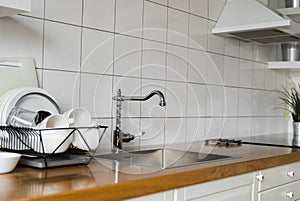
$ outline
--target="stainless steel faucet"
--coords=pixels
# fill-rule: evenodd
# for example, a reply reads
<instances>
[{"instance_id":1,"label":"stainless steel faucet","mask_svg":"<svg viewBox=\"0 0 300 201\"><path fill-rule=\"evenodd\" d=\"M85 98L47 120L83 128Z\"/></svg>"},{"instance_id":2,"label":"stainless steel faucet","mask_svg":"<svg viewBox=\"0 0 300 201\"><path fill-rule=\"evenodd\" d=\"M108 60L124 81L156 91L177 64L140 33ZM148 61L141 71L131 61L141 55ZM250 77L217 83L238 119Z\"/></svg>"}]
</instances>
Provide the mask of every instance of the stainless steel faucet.
<instances>
[{"instance_id":1,"label":"stainless steel faucet","mask_svg":"<svg viewBox=\"0 0 300 201\"><path fill-rule=\"evenodd\" d=\"M117 95L112 98L116 101L116 127L113 133L112 140L112 147L113 151L122 150L122 143L125 142L129 142L135 138L135 136L131 134L123 132L121 129L121 120L122 102L125 101L145 101L149 99L155 95L158 95L160 99L159 104L162 107L166 106L166 103L165 98L162 92L158 90L155 90L149 93L148 95L144 96L122 96L121 91L122 90L118 88Z\"/></svg>"}]
</instances>

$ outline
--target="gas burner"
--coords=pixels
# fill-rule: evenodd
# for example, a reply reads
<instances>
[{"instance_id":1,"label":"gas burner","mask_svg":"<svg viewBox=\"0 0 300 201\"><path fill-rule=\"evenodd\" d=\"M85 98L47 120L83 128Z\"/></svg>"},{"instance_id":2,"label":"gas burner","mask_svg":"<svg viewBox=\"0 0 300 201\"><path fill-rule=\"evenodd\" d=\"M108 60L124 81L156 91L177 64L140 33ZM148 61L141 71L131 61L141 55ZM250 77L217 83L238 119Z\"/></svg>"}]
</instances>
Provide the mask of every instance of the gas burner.
<instances>
[{"instance_id":1,"label":"gas burner","mask_svg":"<svg viewBox=\"0 0 300 201\"><path fill-rule=\"evenodd\" d=\"M226 139L219 138L215 139L206 139L205 141L205 145L218 146L234 147L239 146L242 144L242 140Z\"/></svg>"}]
</instances>

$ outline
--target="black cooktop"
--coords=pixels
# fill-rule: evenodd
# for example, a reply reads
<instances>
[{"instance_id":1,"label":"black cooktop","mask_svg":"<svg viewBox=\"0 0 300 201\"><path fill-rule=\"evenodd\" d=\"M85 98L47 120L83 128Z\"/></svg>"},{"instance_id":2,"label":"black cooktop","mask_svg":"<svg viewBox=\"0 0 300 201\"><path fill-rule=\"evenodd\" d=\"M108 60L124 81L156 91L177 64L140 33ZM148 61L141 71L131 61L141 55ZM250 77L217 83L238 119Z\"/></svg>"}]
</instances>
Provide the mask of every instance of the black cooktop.
<instances>
[{"instance_id":1,"label":"black cooktop","mask_svg":"<svg viewBox=\"0 0 300 201\"><path fill-rule=\"evenodd\" d=\"M274 134L262 135L247 137L242 137L238 139L241 139L243 144L252 144L263 145L276 146L285 147L296 148L300 148L299 146L294 146L292 143L292 135L290 135L286 133L281 133L283 134Z\"/></svg>"}]
</instances>

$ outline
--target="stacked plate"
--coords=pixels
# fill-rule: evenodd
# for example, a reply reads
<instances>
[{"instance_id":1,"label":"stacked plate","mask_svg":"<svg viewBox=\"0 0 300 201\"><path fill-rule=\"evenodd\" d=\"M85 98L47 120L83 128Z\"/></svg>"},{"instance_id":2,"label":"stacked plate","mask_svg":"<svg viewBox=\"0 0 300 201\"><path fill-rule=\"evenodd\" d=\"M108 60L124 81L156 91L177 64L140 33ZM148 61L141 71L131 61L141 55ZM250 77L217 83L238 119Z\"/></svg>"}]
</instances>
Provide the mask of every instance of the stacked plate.
<instances>
[{"instance_id":1,"label":"stacked plate","mask_svg":"<svg viewBox=\"0 0 300 201\"><path fill-rule=\"evenodd\" d=\"M59 114L60 110L59 106L53 96L46 91L42 89L34 87L19 87L21 88L16 88L9 91L4 94L0 100L0 124L5 125L11 125L11 120L10 115L13 109L20 108L31 112L36 113L40 111L47 111L53 114ZM22 126L21 121L20 123L13 126ZM34 125L26 125L29 127L34 126Z\"/></svg>"}]
</instances>

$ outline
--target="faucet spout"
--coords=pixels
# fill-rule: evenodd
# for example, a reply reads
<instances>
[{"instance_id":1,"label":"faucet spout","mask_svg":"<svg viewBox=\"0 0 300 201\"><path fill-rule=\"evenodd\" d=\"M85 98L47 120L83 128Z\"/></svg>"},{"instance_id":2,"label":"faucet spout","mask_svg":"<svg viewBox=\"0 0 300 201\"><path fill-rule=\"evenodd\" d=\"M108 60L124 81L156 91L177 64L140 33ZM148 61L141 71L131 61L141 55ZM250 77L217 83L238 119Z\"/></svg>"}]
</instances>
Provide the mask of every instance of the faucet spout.
<instances>
[{"instance_id":1,"label":"faucet spout","mask_svg":"<svg viewBox=\"0 0 300 201\"><path fill-rule=\"evenodd\" d=\"M164 96L162 92L158 90L153 90L153 91L148 94L149 95L143 96L122 96L116 97L118 96L113 97L114 100L125 101L145 101L149 99L155 95L158 95L160 99L159 105L162 107L166 106L166 101Z\"/></svg>"},{"instance_id":2,"label":"faucet spout","mask_svg":"<svg viewBox=\"0 0 300 201\"><path fill-rule=\"evenodd\" d=\"M123 96L121 93L121 89L118 89L117 95L112 98L116 101L116 127L113 133L112 138L112 150L122 150L122 143L124 142L128 142L134 139L134 135L132 135L128 133L124 133L121 129L121 118L122 102L125 101L145 101L149 99L155 95L159 96L160 100L159 105L162 107L166 106L166 101L164 96L162 92L158 90L154 90L147 95L145 96Z\"/></svg>"}]
</instances>

